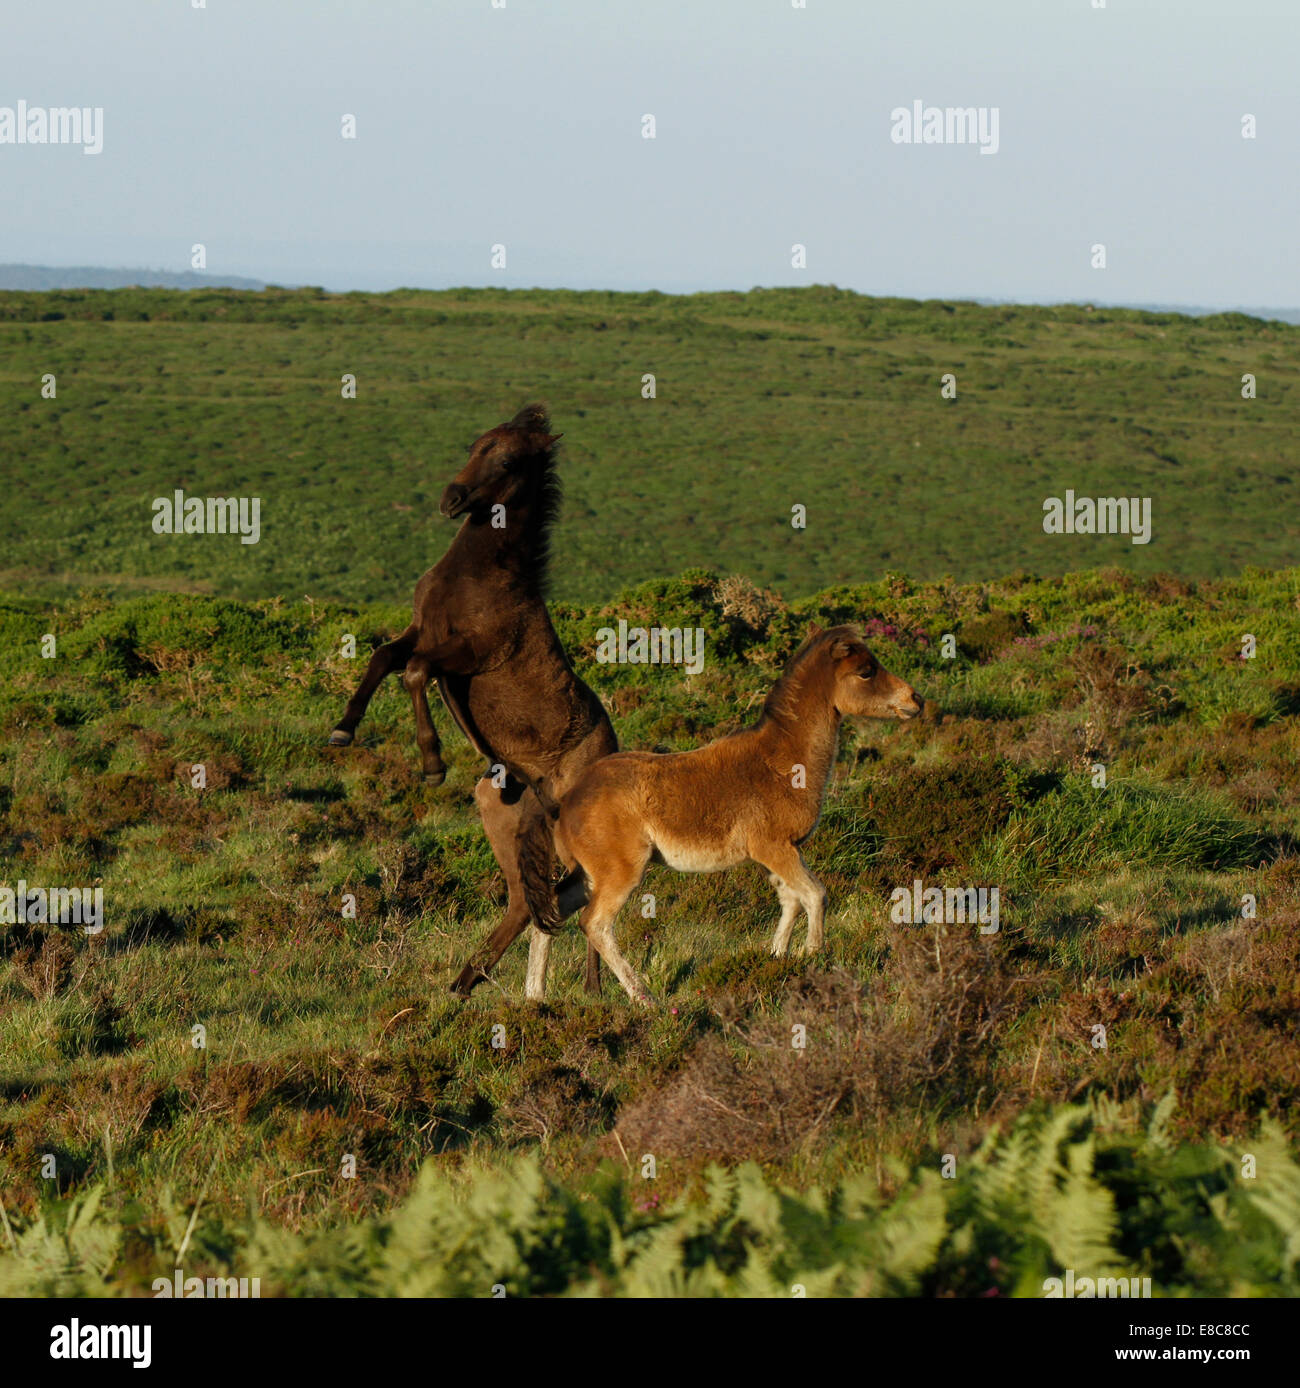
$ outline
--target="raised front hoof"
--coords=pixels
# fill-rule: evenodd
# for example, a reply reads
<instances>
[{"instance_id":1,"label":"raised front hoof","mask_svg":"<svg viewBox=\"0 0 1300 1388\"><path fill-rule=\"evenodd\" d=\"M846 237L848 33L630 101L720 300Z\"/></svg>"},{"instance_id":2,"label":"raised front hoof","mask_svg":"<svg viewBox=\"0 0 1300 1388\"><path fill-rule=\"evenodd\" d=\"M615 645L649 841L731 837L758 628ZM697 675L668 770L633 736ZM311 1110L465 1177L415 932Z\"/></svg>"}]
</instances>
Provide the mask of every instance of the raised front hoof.
<instances>
[{"instance_id":1,"label":"raised front hoof","mask_svg":"<svg viewBox=\"0 0 1300 1388\"><path fill-rule=\"evenodd\" d=\"M435 769L425 769L423 772L423 779L424 783L435 786L441 785L446 780L446 767L442 766Z\"/></svg>"},{"instance_id":2,"label":"raised front hoof","mask_svg":"<svg viewBox=\"0 0 1300 1388\"><path fill-rule=\"evenodd\" d=\"M348 746L352 744L353 740L353 734L345 729L337 728L332 731L328 740L328 745L335 746Z\"/></svg>"}]
</instances>

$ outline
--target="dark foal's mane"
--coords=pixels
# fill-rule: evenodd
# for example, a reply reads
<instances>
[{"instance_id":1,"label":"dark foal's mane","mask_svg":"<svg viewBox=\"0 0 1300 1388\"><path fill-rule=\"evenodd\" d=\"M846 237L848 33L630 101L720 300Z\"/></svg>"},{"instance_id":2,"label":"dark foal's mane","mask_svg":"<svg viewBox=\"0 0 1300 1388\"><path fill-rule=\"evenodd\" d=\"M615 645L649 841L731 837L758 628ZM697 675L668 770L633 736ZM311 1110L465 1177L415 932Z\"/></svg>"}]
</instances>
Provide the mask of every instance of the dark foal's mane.
<instances>
[{"instance_id":1,"label":"dark foal's mane","mask_svg":"<svg viewBox=\"0 0 1300 1388\"><path fill-rule=\"evenodd\" d=\"M526 510L525 531L518 541L521 576L528 591L542 597L548 595L550 584L550 562L552 555L552 529L562 506L562 487L558 473L556 440L552 439L546 446L531 453L529 463L537 469L531 495ZM519 412L507 427L550 437L549 413L545 405L529 405Z\"/></svg>"},{"instance_id":2,"label":"dark foal's mane","mask_svg":"<svg viewBox=\"0 0 1300 1388\"><path fill-rule=\"evenodd\" d=\"M556 446L552 444L546 448L539 461L539 472L532 503L528 510L527 528L523 538L526 579L531 590L543 597L548 595L551 581L552 531L562 505L562 487L556 467Z\"/></svg>"}]
</instances>

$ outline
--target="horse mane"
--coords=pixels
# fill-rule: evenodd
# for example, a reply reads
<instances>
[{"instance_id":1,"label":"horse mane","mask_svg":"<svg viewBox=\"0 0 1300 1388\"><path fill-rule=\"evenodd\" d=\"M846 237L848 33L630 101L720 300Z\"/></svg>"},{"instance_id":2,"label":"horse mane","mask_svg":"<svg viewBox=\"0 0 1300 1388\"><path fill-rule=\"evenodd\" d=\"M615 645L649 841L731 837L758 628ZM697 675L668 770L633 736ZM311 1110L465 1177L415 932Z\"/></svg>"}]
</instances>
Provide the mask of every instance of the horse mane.
<instances>
[{"instance_id":1,"label":"horse mane","mask_svg":"<svg viewBox=\"0 0 1300 1388\"><path fill-rule=\"evenodd\" d=\"M552 529L561 509L562 499L562 486L556 470L556 449L553 443L546 449L529 516L528 538L531 542L529 576L537 591L544 596L548 592L551 578L550 563L552 552Z\"/></svg>"},{"instance_id":2,"label":"horse mane","mask_svg":"<svg viewBox=\"0 0 1300 1388\"><path fill-rule=\"evenodd\" d=\"M551 533L560 511L563 493L557 470L557 441L560 436L550 434L549 410L545 404L535 403L521 409L506 427L531 435L539 435L548 441L541 448L530 451L529 466L537 471L523 541L524 550L522 571L529 587L545 597L550 587Z\"/></svg>"},{"instance_id":3,"label":"horse mane","mask_svg":"<svg viewBox=\"0 0 1300 1388\"><path fill-rule=\"evenodd\" d=\"M814 651L822 645L823 632L808 638L796 652L764 700L760 721L771 719L789 719L797 714L800 694L807 676L809 660Z\"/></svg>"}]
</instances>

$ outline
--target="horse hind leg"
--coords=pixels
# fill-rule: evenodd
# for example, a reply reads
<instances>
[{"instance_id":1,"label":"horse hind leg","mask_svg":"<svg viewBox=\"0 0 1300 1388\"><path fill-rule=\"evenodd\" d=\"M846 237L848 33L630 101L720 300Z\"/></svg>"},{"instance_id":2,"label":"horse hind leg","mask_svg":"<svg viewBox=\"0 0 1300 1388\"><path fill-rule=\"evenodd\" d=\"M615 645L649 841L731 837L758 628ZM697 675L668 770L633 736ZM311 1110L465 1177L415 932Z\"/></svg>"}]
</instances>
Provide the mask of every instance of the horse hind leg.
<instances>
[{"instance_id":1,"label":"horse hind leg","mask_svg":"<svg viewBox=\"0 0 1300 1388\"><path fill-rule=\"evenodd\" d=\"M529 933L529 953L525 989L525 998L530 1001L544 1001L551 946L554 936L534 928ZM600 954L588 939L584 980L584 991L589 994L598 995L602 992L600 969Z\"/></svg>"},{"instance_id":2,"label":"horse hind leg","mask_svg":"<svg viewBox=\"0 0 1300 1388\"><path fill-rule=\"evenodd\" d=\"M463 998L485 979L508 947L529 924L530 912L525 898L518 863L518 835L525 810L532 798L529 794L513 801L506 800L490 778L484 776L476 783L474 793L485 835L506 881L508 895L505 915L481 947L464 967L454 982L450 991Z\"/></svg>"},{"instance_id":3,"label":"horse hind leg","mask_svg":"<svg viewBox=\"0 0 1300 1388\"><path fill-rule=\"evenodd\" d=\"M589 890L583 869L575 868L556 887L556 903L561 919L565 919L581 909L588 902ZM586 993L596 995L601 994L600 954L588 940L584 985Z\"/></svg>"},{"instance_id":4,"label":"horse hind leg","mask_svg":"<svg viewBox=\"0 0 1300 1388\"><path fill-rule=\"evenodd\" d=\"M527 1001L544 1002L552 936L534 927L530 928L529 951L525 985L525 997Z\"/></svg>"},{"instance_id":5,"label":"horse hind leg","mask_svg":"<svg viewBox=\"0 0 1300 1388\"><path fill-rule=\"evenodd\" d=\"M530 932L528 965L526 977L525 996L530 1001L543 1001L553 932L539 929L535 926ZM536 819L530 817L520 829L518 839L522 876L527 880L529 871L525 854L542 848L541 828L547 826L544 842L545 863L544 874L549 879L553 859L559 851L545 810L541 810ZM582 868L576 867L554 889L555 909L560 922L581 908L587 902L587 884ZM601 992L600 955L589 939L586 950L585 991L598 996ZM529 833L538 834L538 839L530 846L524 842Z\"/></svg>"},{"instance_id":6,"label":"horse hind leg","mask_svg":"<svg viewBox=\"0 0 1300 1388\"><path fill-rule=\"evenodd\" d=\"M610 968L633 1001L643 1006L654 1006L655 999L639 976L618 948L614 934L613 925L619 911L640 882L649 859L648 849L639 863L605 863L594 873L587 869L592 881L591 896L580 917L581 927L589 943Z\"/></svg>"},{"instance_id":7,"label":"horse hind leg","mask_svg":"<svg viewBox=\"0 0 1300 1388\"><path fill-rule=\"evenodd\" d=\"M330 734L329 745L346 746L352 743L355 730L361 720L376 689L395 668L409 659L414 646L414 630L409 629L393 641L379 647L373 652L363 679L345 708L344 714Z\"/></svg>"},{"instance_id":8,"label":"horse hind leg","mask_svg":"<svg viewBox=\"0 0 1300 1388\"><path fill-rule=\"evenodd\" d=\"M588 942L584 983L585 992L590 995L599 996L602 990L600 967L600 953Z\"/></svg>"}]
</instances>

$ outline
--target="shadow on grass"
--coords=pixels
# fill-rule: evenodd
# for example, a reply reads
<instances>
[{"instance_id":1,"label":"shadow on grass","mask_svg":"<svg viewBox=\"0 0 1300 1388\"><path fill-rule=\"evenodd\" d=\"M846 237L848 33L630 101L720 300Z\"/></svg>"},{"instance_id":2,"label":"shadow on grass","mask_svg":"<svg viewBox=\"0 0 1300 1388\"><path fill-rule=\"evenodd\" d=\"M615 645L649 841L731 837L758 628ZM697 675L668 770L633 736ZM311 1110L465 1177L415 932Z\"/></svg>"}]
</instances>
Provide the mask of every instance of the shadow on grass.
<instances>
[{"instance_id":1,"label":"shadow on grass","mask_svg":"<svg viewBox=\"0 0 1300 1388\"><path fill-rule=\"evenodd\" d=\"M1211 903L1188 909L1178 909L1162 912L1158 919L1162 933L1170 935L1185 935L1195 930L1238 923L1242 920L1240 902L1226 896L1218 896Z\"/></svg>"},{"instance_id":2,"label":"shadow on grass","mask_svg":"<svg viewBox=\"0 0 1300 1388\"><path fill-rule=\"evenodd\" d=\"M207 943L238 929L234 916L213 906L197 904L183 907L148 906L135 908L127 913L124 929L108 936L103 946L110 957L131 952L151 944Z\"/></svg>"},{"instance_id":3,"label":"shadow on grass","mask_svg":"<svg viewBox=\"0 0 1300 1388\"><path fill-rule=\"evenodd\" d=\"M345 799L346 793L342 787L333 786L316 788L302 787L289 788L284 793L285 798L294 801L308 803L333 803Z\"/></svg>"}]
</instances>

